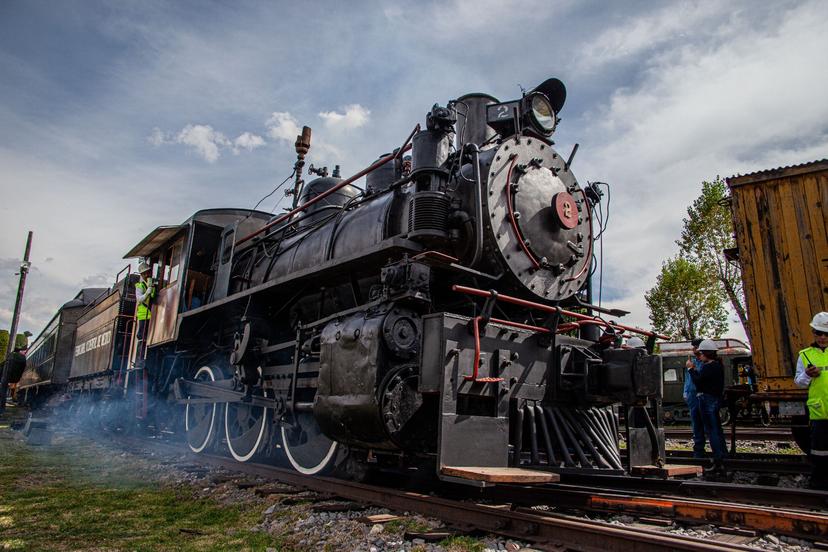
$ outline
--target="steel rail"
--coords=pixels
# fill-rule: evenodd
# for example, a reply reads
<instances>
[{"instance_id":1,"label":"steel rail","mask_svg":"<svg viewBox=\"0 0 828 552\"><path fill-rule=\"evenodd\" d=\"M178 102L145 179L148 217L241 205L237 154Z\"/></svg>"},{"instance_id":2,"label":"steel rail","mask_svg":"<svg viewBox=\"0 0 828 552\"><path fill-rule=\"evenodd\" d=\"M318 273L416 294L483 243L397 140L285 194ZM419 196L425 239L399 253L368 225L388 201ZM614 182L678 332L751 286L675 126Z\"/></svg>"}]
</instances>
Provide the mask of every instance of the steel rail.
<instances>
[{"instance_id":1,"label":"steel rail","mask_svg":"<svg viewBox=\"0 0 828 552\"><path fill-rule=\"evenodd\" d=\"M736 436L737 440L762 440L785 441L793 441L793 437L790 428L736 428ZM690 438L693 431L689 428L672 428L668 427L664 429L666 438ZM729 426L728 428L727 437L729 437Z\"/></svg>"},{"instance_id":2,"label":"steel rail","mask_svg":"<svg viewBox=\"0 0 828 552\"><path fill-rule=\"evenodd\" d=\"M638 552L672 550L701 551L726 550L752 550L745 546L716 542L636 528L614 526L599 522L578 520L567 517L536 513L506 511L498 507L436 497L413 492L372 486L326 477L309 477L291 471L260 464L238 464L223 457L199 456L204 462L255 475L274 478L284 483L361 502L371 503L399 511L410 511L437 518L452 524L469 527L518 539L590 552L623 552L634 550Z\"/></svg>"},{"instance_id":3,"label":"steel rail","mask_svg":"<svg viewBox=\"0 0 828 552\"><path fill-rule=\"evenodd\" d=\"M495 506L437 497L410 491L368 485L328 477L308 476L270 465L255 463L239 463L227 457L192 453L187 450L186 458L191 461L270 479L323 494L386 507L393 510L415 512L440 519L451 525L475 529L535 543L588 552L657 552L666 550L706 552L723 550L750 551L749 547L644 529L611 525L605 523L540 512L512 511ZM180 446L156 441L149 445L180 454L184 449ZM146 441L138 440L144 451L147 446Z\"/></svg>"},{"instance_id":4,"label":"steel rail","mask_svg":"<svg viewBox=\"0 0 828 552\"><path fill-rule=\"evenodd\" d=\"M801 505L786 505L785 509L750 504L661 495L653 496L608 489L583 488L570 485L552 484L541 487L515 486L502 486L491 488L492 494L501 499L526 505L538 505L549 504L554 506L609 513L619 513L643 516L654 516L692 523L711 523L718 526L736 526L740 528L813 540L825 540L828 536L828 516L803 510ZM827 493L821 493L824 502Z\"/></svg>"},{"instance_id":5,"label":"steel rail","mask_svg":"<svg viewBox=\"0 0 828 552\"><path fill-rule=\"evenodd\" d=\"M736 502L756 505L758 504L810 510L828 510L828 492L800 488L778 487L738 484L695 480L640 478L626 476L567 473L561 475L561 483L550 485L552 489L559 485L574 486L581 489L591 488L597 491L616 491L634 492L644 495L663 495Z\"/></svg>"}]
</instances>

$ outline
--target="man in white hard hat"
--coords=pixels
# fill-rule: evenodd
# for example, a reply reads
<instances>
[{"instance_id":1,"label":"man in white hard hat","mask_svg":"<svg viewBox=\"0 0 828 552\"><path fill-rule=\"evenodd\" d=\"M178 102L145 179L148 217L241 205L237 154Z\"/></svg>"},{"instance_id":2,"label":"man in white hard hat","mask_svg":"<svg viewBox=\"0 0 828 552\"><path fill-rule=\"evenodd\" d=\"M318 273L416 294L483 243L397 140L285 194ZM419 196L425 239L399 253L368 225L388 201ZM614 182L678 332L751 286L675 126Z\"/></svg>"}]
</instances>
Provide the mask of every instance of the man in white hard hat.
<instances>
[{"instance_id":1,"label":"man in white hard hat","mask_svg":"<svg viewBox=\"0 0 828 552\"><path fill-rule=\"evenodd\" d=\"M814 341L811 346L799 352L795 380L798 386L808 388L808 398L807 403L811 428L811 447L810 456L812 463L812 472L810 486L815 489L828 490L828 311L815 314L810 324L814 337Z\"/></svg>"},{"instance_id":2,"label":"man in white hard hat","mask_svg":"<svg viewBox=\"0 0 828 552\"><path fill-rule=\"evenodd\" d=\"M152 271L152 267L145 261L140 261L138 269L140 278L135 285L136 303L135 318L137 326L136 331L137 350L136 365L142 365L145 357L145 344L147 328L151 315L151 303L155 296L155 286L151 275Z\"/></svg>"},{"instance_id":3,"label":"man in white hard hat","mask_svg":"<svg viewBox=\"0 0 828 552\"><path fill-rule=\"evenodd\" d=\"M712 471L717 474L724 474L724 458L726 454L725 443L721 425L720 412L724 390L724 372L723 367L717 356L718 347L713 340L705 339L698 346L702 366L700 370L694 365L688 369L695 385L699 402L699 408L703 422L705 432L709 440L713 456Z\"/></svg>"}]
</instances>

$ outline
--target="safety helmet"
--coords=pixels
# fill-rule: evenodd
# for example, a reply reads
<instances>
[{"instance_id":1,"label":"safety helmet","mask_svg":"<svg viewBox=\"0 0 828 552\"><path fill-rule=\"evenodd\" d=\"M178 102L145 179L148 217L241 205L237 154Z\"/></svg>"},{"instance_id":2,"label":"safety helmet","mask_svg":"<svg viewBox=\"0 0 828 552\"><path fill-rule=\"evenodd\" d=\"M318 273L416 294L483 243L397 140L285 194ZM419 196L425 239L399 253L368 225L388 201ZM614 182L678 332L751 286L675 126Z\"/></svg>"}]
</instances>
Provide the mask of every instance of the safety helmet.
<instances>
[{"instance_id":1,"label":"safety helmet","mask_svg":"<svg viewBox=\"0 0 828 552\"><path fill-rule=\"evenodd\" d=\"M702 352L714 352L718 351L718 347L714 341L709 339L705 339L698 345L697 349Z\"/></svg>"},{"instance_id":2,"label":"safety helmet","mask_svg":"<svg viewBox=\"0 0 828 552\"><path fill-rule=\"evenodd\" d=\"M147 272L151 270L151 266L146 262L145 261L141 261L138 266L138 272L141 273Z\"/></svg>"},{"instance_id":3,"label":"safety helmet","mask_svg":"<svg viewBox=\"0 0 828 552\"><path fill-rule=\"evenodd\" d=\"M812 322L811 320L810 326L815 330L824 332L828 332L828 312L819 312L814 316Z\"/></svg>"},{"instance_id":4,"label":"safety helmet","mask_svg":"<svg viewBox=\"0 0 828 552\"><path fill-rule=\"evenodd\" d=\"M643 340L636 336L628 338L625 345L629 348L644 348L645 344Z\"/></svg>"}]
</instances>

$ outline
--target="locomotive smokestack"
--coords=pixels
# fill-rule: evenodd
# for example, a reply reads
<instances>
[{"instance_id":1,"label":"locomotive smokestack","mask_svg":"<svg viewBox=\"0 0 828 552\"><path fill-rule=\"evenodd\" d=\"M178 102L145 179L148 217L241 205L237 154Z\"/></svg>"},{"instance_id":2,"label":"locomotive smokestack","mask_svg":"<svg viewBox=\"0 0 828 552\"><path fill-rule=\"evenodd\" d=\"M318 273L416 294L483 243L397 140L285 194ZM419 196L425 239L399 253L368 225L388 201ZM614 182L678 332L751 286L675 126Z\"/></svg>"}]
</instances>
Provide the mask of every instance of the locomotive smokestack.
<instances>
[{"instance_id":1,"label":"locomotive smokestack","mask_svg":"<svg viewBox=\"0 0 828 552\"><path fill-rule=\"evenodd\" d=\"M487 123L487 106L499 102L496 98L486 94L475 93L462 96L456 100L457 116L456 133L457 147L459 151L464 144L471 143L480 145L486 142L495 135L495 131Z\"/></svg>"}]
</instances>

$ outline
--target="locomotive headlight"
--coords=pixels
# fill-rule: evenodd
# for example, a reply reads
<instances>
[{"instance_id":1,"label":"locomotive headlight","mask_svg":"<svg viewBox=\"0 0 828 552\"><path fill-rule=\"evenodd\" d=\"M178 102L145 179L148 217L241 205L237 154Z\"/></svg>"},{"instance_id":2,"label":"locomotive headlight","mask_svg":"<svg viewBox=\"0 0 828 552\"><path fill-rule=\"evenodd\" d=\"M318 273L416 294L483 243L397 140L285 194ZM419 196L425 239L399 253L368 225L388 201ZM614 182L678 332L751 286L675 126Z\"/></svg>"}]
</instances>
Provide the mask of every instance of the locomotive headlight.
<instances>
[{"instance_id":1,"label":"locomotive headlight","mask_svg":"<svg viewBox=\"0 0 828 552\"><path fill-rule=\"evenodd\" d=\"M543 134L548 135L554 131L557 122L556 115L549 100L541 93L535 93L530 95L528 104L531 122L536 129Z\"/></svg>"}]
</instances>

